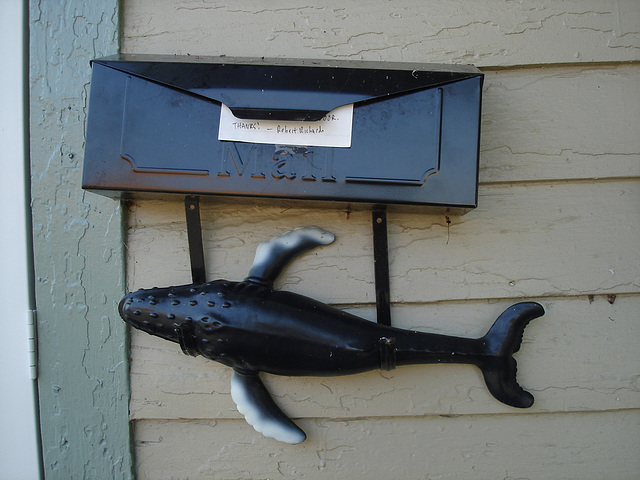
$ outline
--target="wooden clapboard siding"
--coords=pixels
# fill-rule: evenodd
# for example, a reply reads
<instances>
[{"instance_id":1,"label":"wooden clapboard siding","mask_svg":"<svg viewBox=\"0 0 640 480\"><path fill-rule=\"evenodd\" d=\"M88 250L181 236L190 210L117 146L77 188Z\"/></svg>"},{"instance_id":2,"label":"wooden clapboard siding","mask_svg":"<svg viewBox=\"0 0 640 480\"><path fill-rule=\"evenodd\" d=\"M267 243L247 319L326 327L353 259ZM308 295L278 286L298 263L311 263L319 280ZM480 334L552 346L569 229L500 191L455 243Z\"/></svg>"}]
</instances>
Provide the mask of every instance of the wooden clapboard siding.
<instances>
[{"instance_id":1,"label":"wooden clapboard siding","mask_svg":"<svg viewBox=\"0 0 640 480\"><path fill-rule=\"evenodd\" d=\"M518 380L537 397L532 409L518 410L500 404L487 393L479 371L470 366L438 365L404 367L393 371L332 378L263 377L278 402L310 434L306 443L292 448L264 438L243 421L229 396L230 369L204 359L183 356L178 346L135 331L132 335L130 415L135 426L139 478L382 478L506 478L629 479L637 477L640 434L640 6L636 1L506 2L375 2L350 5L336 2L304 7L298 2L244 2L240 5L138 0L124 3L124 52L352 59L476 64L485 71L480 166L479 208L466 213L389 211L392 322L399 327L469 336L481 336L507 305L529 299L543 303L547 314L528 325L518 358ZM277 286L310 296L375 320L370 212L351 204L322 208L295 203L203 198L201 202L208 277L240 280L248 273L257 244L298 225L318 225L337 233L336 243L305 255L286 269ZM136 199L128 204L127 263L129 289L191 282L182 198Z\"/></svg>"},{"instance_id":2,"label":"wooden clapboard siding","mask_svg":"<svg viewBox=\"0 0 640 480\"><path fill-rule=\"evenodd\" d=\"M462 216L450 217L451 225L447 228L445 216L404 213L389 214L389 239L392 300L399 302L428 302L457 299L511 298L602 293L635 293L640 287L637 259L640 239L640 183L632 179L594 182L528 183L489 185L481 188L478 208ZM332 230L337 236L336 242L292 263L280 280L281 286L300 293L313 294L329 303L358 303L374 301L370 213L364 210L347 213L343 210L260 207L240 207L232 202L211 201L202 206L202 215L210 278L243 279L250 268L257 245L273 236L301 225L317 225ZM131 289L188 282L190 275L183 207L180 201L139 202L132 215L132 221L145 227L130 230L128 240ZM159 224L153 224L152 213L143 213L146 209L157 212Z\"/></svg>"},{"instance_id":3,"label":"wooden clapboard siding","mask_svg":"<svg viewBox=\"0 0 640 480\"><path fill-rule=\"evenodd\" d=\"M373 423L369 419L339 420L317 419L300 421L301 426L311 434L307 442L294 448L273 442L263 442L255 432L240 420L176 421L140 421L137 430L140 480L211 478L223 480L293 478L351 479L355 480L519 478L582 480L589 478L618 480L636 478L640 463L636 448L640 441L640 418L634 410L613 412L569 413L565 414L429 416L382 419ZM626 460L612 463L612 459Z\"/></svg>"},{"instance_id":4,"label":"wooden clapboard siding","mask_svg":"<svg viewBox=\"0 0 640 480\"><path fill-rule=\"evenodd\" d=\"M586 65L573 68L530 68L507 71L485 69L485 86L483 94L480 182L498 182L639 177L640 173L640 92L640 69L630 65L596 67Z\"/></svg>"},{"instance_id":5,"label":"wooden clapboard siding","mask_svg":"<svg viewBox=\"0 0 640 480\"><path fill-rule=\"evenodd\" d=\"M640 37L638 30L639 4L634 0L603 1L599 0L578 0L550 3L539 0L524 3L493 0L480 3L461 0L431 3L412 0L400 3L371 1L350 3L334 0L310 5L290 0L269 4L254 0L237 4L137 0L124 4L124 51L139 53L172 53L197 55L266 56L313 58L350 58L371 60L424 61L448 63L472 63L478 66L501 66L568 63L621 62L638 60Z\"/></svg>"}]
</instances>

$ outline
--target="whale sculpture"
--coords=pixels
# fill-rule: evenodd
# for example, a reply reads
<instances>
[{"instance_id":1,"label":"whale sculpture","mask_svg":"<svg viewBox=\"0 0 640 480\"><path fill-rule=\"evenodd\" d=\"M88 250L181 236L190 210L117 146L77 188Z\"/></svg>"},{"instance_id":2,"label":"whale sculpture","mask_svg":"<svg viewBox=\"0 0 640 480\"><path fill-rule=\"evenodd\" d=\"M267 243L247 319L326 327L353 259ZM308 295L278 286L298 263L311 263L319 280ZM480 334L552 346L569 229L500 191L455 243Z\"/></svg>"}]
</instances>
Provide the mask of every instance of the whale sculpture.
<instances>
[{"instance_id":1,"label":"whale sculpture","mask_svg":"<svg viewBox=\"0 0 640 480\"><path fill-rule=\"evenodd\" d=\"M239 410L256 430L267 437L295 445L307 439L305 433L279 409L258 376L260 372L290 376L325 376L353 374L382 368L389 370L398 365L437 363L454 363L473 364L480 368L489 391L497 400L514 407L525 408L533 405L533 396L521 388L516 381L516 363L512 356L519 349L524 329L529 321L544 314L542 306L533 302L515 304L501 314L486 334L480 338L467 338L405 330L374 323L301 295L273 289L274 280L294 257L314 248L332 243L335 235L316 227L297 228L258 246L254 263L246 279L240 282L221 280L206 283L140 290L126 295L120 302L119 313L125 321L143 331L180 344L184 353L195 356L199 354L233 368L231 395Z\"/></svg>"}]
</instances>

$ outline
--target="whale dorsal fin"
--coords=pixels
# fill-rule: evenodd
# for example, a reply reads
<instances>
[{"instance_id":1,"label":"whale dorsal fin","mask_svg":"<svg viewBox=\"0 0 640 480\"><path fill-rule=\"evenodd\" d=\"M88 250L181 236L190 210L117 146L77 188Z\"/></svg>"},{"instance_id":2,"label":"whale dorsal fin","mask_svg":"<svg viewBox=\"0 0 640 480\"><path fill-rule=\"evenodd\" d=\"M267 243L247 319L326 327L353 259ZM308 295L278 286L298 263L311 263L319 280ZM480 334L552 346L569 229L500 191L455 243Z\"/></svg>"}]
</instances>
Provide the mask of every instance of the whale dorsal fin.
<instances>
[{"instance_id":1,"label":"whale dorsal fin","mask_svg":"<svg viewBox=\"0 0 640 480\"><path fill-rule=\"evenodd\" d=\"M291 420L276 405L259 377L258 373L247 374L234 371L231 383L231 397L236 404L239 412L244 415L245 419L257 431L266 437L290 444L297 444L303 442L306 438L306 434Z\"/></svg>"},{"instance_id":2,"label":"whale dorsal fin","mask_svg":"<svg viewBox=\"0 0 640 480\"><path fill-rule=\"evenodd\" d=\"M282 235L259 245L257 249L253 265L246 280L262 284L271 287L278 276L290 261L299 255L316 247L332 243L336 239L333 234L318 227L301 227L291 231L287 231Z\"/></svg>"}]
</instances>

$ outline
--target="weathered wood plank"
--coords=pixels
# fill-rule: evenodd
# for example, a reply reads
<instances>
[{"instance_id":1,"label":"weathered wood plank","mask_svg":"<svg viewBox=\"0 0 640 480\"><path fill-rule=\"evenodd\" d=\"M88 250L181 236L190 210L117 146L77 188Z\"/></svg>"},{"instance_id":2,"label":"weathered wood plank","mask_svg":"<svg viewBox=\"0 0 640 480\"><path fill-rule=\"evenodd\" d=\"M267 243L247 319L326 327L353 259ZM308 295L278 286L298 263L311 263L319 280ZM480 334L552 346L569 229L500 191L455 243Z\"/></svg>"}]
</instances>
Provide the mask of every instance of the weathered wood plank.
<instances>
[{"instance_id":1,"label":"weathered wood plank","mask_svg":"<svg viewBox=\"0 0 640 480\"><path fill-rule=\"evenodd\" d=\"M640 176L640 65L593 68L587 66L567 68L533 68L518 70L486 72L483 102L480 168L480 182L497 182L568 179L590 179Z\"/></svg>"},{"instance_id":2,"label":"weathered wood plank","mask_svg":"<svg viewBox=\"0 0 640 480\"><path fill-rule=\"evenodd\" d=\"M245 2L241 6L187 1L138 1L124 4L124 52L244 56L286 56L292 58L335 58L475 64L479 66L503 66L529 64L633 61L640 59L640 7L635 0L600 1L590 0L547 3L538 0L525 3L493 1L480 4L458 0L426 5L419 1L397 3L363 2L345 7L344 2L332 0L309 5L290 0L266 3L257 1ZM219 41L228 37L239 41Z\"/></svg>"},{"instance_id":3,"label":"weathered wood plank","mask_svg":"<svg viewBox=\"0 0 640 480\"><path fill-rule=\"evenodd\" d=\"M126 330L115 308L125 288L121 208L117 202L82 191L81 183L88 86L91 73L90 58L117 53L121 4L115 0L88 2L82 0L32 1L12 3L29 8L30 58L30 117L31 199L38 340L38 391L41 447L43 456L43 476L48 480L109 478L122 480L134 478L127 417L129 385ZM1 162L22 162L3 153ZM2 2L0 15L4 16L8 2ZM26 317L12 318L8 322L24 322ZM12 389L3 382L3 396ZM3 74L14 75L3 66ZM11 434L3 424L3 435ZM9 478L8 472L1 472L0 477ZM4 46L18 50L21 45Z\"/></svg>"},{"instance_id":4,"label":"weathered wood plank","mask_svg":"<svg viewBox=\"0 0 640 480\"><path fill-rule=\"evenodd\" d=\"M640 248L640 181L613 181L615 182L489 185L480 188L480 207L463 216L451 217L449 227L443 215L389 214L389 240L392 302L433 302L441 300L532 297L602 293L632 293L640 291L640 280L637 253ZM257 207L204 200L202 212L209 278L243 279L249 270L257 245L273 236L301 225L317 225L332 230L338 237L334 244L315 251L294 262L281 276L281 285L290 290L310 295L331 303L366 303L374 300L371 227L369 212L319 209L283 209L276 206ZM132 209L128 240L129 289L191 282L182 202L177 201L141 201Z\"/></svg>"},{"instance_id":5,"label":"weathered wood plank","mask_svg":"<svg viewBox=\"0 0 640 480\"><path fill-rule=\"evenodd\" d=\"M616 412L524 415L500 415L452 417L430 416L415 418L332 420L305 420L300 423L309 434L308 441L298 446L284 445L262 437L238 420L192 422L176 421L136 421L138 478L159 480L196 478L226 480L269 478L386 480L392 478L473 479L520 478L583 480L636 480L640 465L637 447L640 443L640 410Z\"/></svg>"},{"instance_id":6,"label":"weathered wood plank","mask_svg":"<svg viewBox=\"0 0 640 480\"><path fill-rule=\"evenodd\" d=\"M640 295L618 297L611 305L603 295L590 302L587 297L542 299L547 315L533 321L525 331L523 346L516 356L519 365L518 376L519 382L536 396L536 404L523 413L640 408L640 333L637 313L640 309ZM472 366L430 365L399 368L390 372L376 372L346 377L300 378L264 376L266 383L284 410L294 417L338 418L495 413L512 413L521 411L499 404L486 390L480 372ZM186 418L209 419L239 417L229 393L231 369L200 357L194 358L183 355L178 345L136 331L133 336L131 416L136 419L155 418ZM393 325L404 328L474 337L483 335L499 314L512 302L446 302L428 305L395 305L392 314ZM348 309L368 319L376 318L374 307Z\"/></svg>"}]
</instances>

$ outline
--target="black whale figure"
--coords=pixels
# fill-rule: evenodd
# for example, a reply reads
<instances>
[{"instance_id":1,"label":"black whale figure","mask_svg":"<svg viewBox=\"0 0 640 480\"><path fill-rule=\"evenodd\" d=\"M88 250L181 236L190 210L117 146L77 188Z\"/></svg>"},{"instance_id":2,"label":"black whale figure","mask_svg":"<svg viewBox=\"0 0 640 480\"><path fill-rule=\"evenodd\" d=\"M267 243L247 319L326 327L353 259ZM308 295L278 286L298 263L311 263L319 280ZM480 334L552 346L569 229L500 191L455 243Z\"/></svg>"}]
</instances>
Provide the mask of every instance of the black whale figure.
<instances>
[{"instance_id":1,"label":"black whale figure","mask_svg":"<svg viewBox=\"0 0 640 480\"><path fill-rule=\"evenodd\" d=\"M529 321L544 314L543 307L533 302L515 304L501 314L485 336L475 339L411 331L376 324L309 298L289 292L273 290L273 282L290 260L307 250L334 242L334 235L314 226L294 230L260 245L248 277L242 282L219 281L163 288L143 289L125 296L119 304L120 316L131 325L148 333L179 343L184 353L195 356L199 354L233 368L231 394L240 411L254 428L267 437L293 444L303 442L307 436L275 404L260 379L259 372L290 376L323 376L352 374L381 368L390 369L398 365L430 363L462 363L475 365L481 369L488 389L497 400L514 407L526 408L533 404L533 396L521 388L516 381L516 363L512 356L520 347L523 331Z\"/></svg>"}]
</instances>

